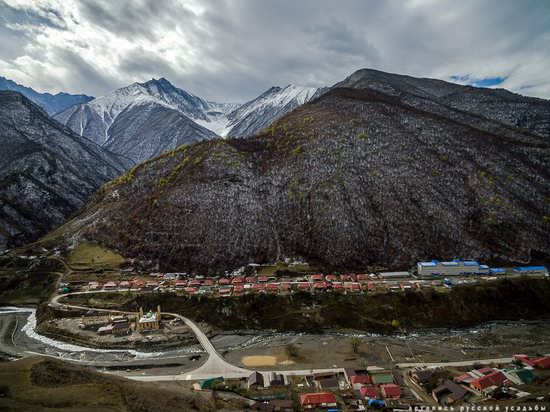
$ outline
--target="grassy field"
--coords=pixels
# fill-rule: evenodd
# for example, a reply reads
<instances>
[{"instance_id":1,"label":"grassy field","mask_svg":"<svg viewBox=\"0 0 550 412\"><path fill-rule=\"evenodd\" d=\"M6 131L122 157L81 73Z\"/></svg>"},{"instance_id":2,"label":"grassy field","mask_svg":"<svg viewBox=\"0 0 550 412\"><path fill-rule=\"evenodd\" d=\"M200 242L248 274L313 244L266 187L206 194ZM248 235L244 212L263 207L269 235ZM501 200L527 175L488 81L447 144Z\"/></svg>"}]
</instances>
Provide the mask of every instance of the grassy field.
<instances>
[{"instance_id":1,"label":"grassy field","mask_svg":"<svg viewBox=\"0 0 550 412\"><path fill-rule=\"evenodd\" d=\"M122 292L120 293L97 293L77 295L71 295L63 298L60 302L74 305L92 307L98 308L117 309L133 301L136 293L128 292Z\"/></svg>"},{"instance_id":2,"label":"grassy field","mask_svg":"<svg viewBox=\"0 0 550 412\"><path fill-rule=\"evenodd\" d=\"M98 373L88 369L61 361L36 357L31 357L13 362L0 363L0 410L19 411L41 411L45 410L66 411L206 411L215 410L215 403L210 395L198 393L179 386L153 383L141 383Z\"/></svg>"},{"instance_id":3,"label":"grassy field","mask_svg":"<svg viewBox=\"0 0 550 412\"><path fill-rule=\"evenodd\" d=\"M261 266L258 271L258 274L262 276L274 276L276 271L279 268L275 265L263 265L265 266Z\"/></svg>"},{"instance_id":4,"label":"grassy field","mask_svg":"<svg viewBox=\"0 0 550 412\"><path fill-rule=\"evenodd\" d=\"M91 270L96 269L117 270L124 261L124 259L121 255L97 245L83 243L77 246L67 257L67 264L72 268L76 270Z\"/></svg>"}]
</instances>

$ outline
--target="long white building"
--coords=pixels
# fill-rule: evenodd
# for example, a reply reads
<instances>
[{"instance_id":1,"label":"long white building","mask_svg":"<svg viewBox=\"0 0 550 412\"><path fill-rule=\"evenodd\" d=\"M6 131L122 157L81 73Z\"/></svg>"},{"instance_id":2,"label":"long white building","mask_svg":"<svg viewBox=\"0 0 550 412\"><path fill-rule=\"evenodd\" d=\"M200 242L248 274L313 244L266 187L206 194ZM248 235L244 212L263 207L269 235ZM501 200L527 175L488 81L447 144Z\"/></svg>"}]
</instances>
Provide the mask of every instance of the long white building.
<instances>
[{"instance_id":1,"label":"long white building","mask_svg":"<svg viewBox=\"0 0 550 412\"><path fill-rule=\"evenodd\" d=\"M490 270L487 265L483 265L476 261L460 261L462 260L444 261L433 260L426 262L417 262L417 272L420 277L449 276L483 274L489 274Z\"/></svg>"}]
</instances>

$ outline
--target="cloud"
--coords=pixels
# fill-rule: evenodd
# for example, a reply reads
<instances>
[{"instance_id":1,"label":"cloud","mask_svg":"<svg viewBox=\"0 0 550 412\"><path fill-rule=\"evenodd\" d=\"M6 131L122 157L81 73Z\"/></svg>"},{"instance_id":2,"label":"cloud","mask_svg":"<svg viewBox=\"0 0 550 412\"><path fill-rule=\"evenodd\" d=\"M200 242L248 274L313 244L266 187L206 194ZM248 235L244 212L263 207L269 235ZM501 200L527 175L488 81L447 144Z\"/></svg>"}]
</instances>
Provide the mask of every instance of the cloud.
<instances>
[{"instance_id":1,"label":"cloud","mask_svg":"<svg viewBox=\"0 0 550 412\"><path fill-rule=\"evenodd\" d=\"M119 0L0 0L0 36L3 46L0 50L0 74L41 91L85 93L97 96L135 81L145 81L153 77L165 77L176 85L205 98L221 101L244 101L255 97L273 85L299 84L313 86L332 85L363 66L398 73L449 80L462 78L463 83L505 88L525 94L550 98L550 3L536 0L517 1L511 0L466 0L459 2L451 0L352 0L336 2L330 0L276 1L216 0L206 2L199 0Z\"/></svg>"}]
</instances>

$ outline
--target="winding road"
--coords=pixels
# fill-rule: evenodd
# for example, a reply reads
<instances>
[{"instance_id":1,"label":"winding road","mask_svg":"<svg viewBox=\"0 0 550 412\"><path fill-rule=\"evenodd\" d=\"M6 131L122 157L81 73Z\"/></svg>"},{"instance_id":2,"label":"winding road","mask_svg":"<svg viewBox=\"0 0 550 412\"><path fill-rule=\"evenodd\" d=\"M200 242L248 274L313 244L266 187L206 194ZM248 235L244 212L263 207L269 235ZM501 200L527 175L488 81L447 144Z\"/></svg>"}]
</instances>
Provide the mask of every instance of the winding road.
<instances>
[{"instance_id":1,"label":"winding road","mask_svg":"<svg viewBox=\"0 0 550 412\"><path fill-rule=\"evenodd\" d=\"M205 334L195 322L179 314L167 312L162 312L163 315L167 315L181 320L192 330L200 344L208 355L207 360L201 365L192 371L171 375L143 375L139 376L121 373L127 378L140 381L166 381L189 380L198 380L221 376L227 379L247 377L254 371L233 365L225 360L218 352ZM481 359L473 359L465 361L445 362L396 363L395 367L402 369L408 369L417 367L460 366L472 366L476 364L504 363L511 362L512 358L505 357L501 358ZM59 303L60 299L72 295L98 293L98 291L85 291L68 293L54 296L49 303L53 306L82 310L92 310L100 312L121 313L128 313L123 311L108 309L100 309L64 303ZM309 375L313 373L333 372L342 373L344 368L329 368L325 369L289 370L276 370L272 371L287 377ZM269 382L268 375L271 371L262 371L265 383ZM369 366L367 370L378 370L383 369L376 366ZM104 293L113 293L110 291L100 291Z\"/></svg>"},{"instance_id":2,"label":"winding road","mask_svg":"<svg viewBox=\"0 0 550 412\"><path fill-rule=\"evenodd\" d=\"M163 379L159 376L152 376L149 378L158 378L153 380L188 380L203 379L215 376L222 376L225 378L233 378L248 377L253 371L238 367L227 362L217 351L203 331L191 320L176 313L162 312L162 315L165 315L180 319L192 330L200 344L208 355L207 359L201 366L185 375L170 375ZM63 294L54 296L51 301L51 305L59 307L83 310L93 310L98 312L121 313L128 313L123 311L108 309L100 309L64 303L60 303L59 300L70 295L80 295L84 294L97 293L96 291L92 292L76 292ZM128 376L132 378L140 378L142 377ZM104 293L109 293L109 291L104 291Z\"/></svg>"},{"instance_id":3,"label":"winding road","mask_svg":"<svg viewBox=\"0 0 550 412\"><path fill-rule=\"evenodd\" d=\"M171 375L146 375L139 376L122 374L127 378L140 381L167 381L190 380L199 380L214 377L223 377L227 379L248 377L253 371L233 365L225 360L217 351L208 338L195 322L189 319L176 313L166 312L162 312L163 315L167 315L182 320L195 334L200 344L208 355L207 360L197 368L186 373ZM50 303L53 306L81 310L92 310L100 312L119 313L128 313L123 311L108 309L100 309L64 303L60 303L59 300L70 295L78 295L96 293L98 291L86 291L69 293L54 296ZM343 372L343 368L329 368L325 369L289 370L276 370L272 371L287 377L290 376L299 376L308 375L313 373L334 372ZM264 376L264 380L268 385L269 381L268 376L271 371L260 371ZM367 368L373 370L382 369L375 366ZM111 291L101 291L108 294Z\"/></svg>"}]
</instances>

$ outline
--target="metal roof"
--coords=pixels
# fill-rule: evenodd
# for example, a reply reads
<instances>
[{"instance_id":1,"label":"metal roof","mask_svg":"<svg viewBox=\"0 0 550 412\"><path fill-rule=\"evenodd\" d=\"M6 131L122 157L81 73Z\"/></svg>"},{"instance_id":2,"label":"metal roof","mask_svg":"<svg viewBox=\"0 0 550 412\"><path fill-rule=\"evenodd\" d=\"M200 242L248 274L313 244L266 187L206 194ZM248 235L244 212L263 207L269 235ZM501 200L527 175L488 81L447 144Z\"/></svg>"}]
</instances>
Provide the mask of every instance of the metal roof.
<instances>
[{"instance_id":1,"label":"metal roof","mask_svg":"<svg viewBox=\"0 0 550 412\"><path fill-rule=\"evenodd\" d=\"M434 267L438 264L436 262L432 261L430 262L421 262L417 263L421 266Z\"/></svg>"},{"instance_id":2,"label":"metal roof","mask_svg":"<svg viewBox=\"0 0 550 412\"><path fill-rule=\"evenodd\" d=\"M547 271L547 268L543 266L527 266L525 267L518 267L514 268L514 271Z\"/></svg>"},{"instance_id":3,"label":"metal roof","mask_svg":"<svg viewBox=\"0 0 550 412\"><path fill-rule=\"evenodd\" d=\"M464 266L479 266L479 263L476 261L464 261L462 262Z\"/></svg>"}]
</instances>

